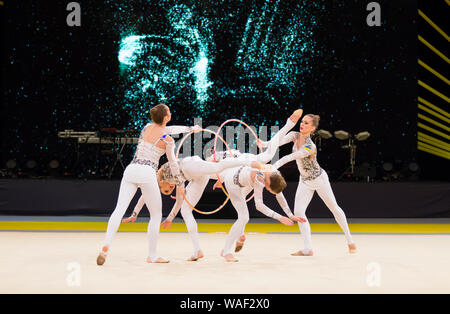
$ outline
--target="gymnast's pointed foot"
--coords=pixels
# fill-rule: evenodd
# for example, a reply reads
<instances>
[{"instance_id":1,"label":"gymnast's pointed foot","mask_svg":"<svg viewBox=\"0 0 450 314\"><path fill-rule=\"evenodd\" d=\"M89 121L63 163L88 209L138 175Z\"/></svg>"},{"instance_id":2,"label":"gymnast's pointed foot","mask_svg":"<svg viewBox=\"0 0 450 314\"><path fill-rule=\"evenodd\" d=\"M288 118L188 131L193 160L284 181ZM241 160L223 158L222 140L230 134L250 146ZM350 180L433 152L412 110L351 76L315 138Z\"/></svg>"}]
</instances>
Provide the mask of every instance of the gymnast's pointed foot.
<instances>
[{"instance_id":1,"label":"gymnast's pointed foot","mask_svg":"<svg viewBox=\"0 0 450 314\"><path fill-rule=\"evenodd\" d=\"M97 258L97 265L101 266L102 265L105 263L107 254L109 248L108 245L104 245L102 248L102 250L99 254Z\"/></svg>"},{"instance_id":2,"label":"gymnast's pointed foot","mask_svg":"<svg viewBox=\"0 0 450 314\"><path fill-rule=\"evenodd\" d=\"M313 251L311 250L303 252L301 249L300 251L293 253L291 253L291 256L313 256Z\"/></svg>"},{"instance_id":3,"label":"gymnast's pointed foot","mask_svg":"<svg viewBox=\"0 0 450 314\"><path fill-rule=\"evenodd\" d=\"M350 253L356 253L357 251L356 245L353 243L352 244L348 244L349 252Z\"/></svg>"},{"instance_id":4,"label":"gymnast's pointed foot","mask_svg":"<svg viewBox=\"0 0 450 314\"><path fill-rule=\"evenodd\" d=\"M238 262L238 260L230 253L224 256L224 257L227 263L228 262Z\"/></svg>"},{"instance_id":5,"label":"gymnast's pointed foot","mask_svg":"<svg viewBox=\"0 0 450 314\"><path fill-rule=\"evenodd\" d=\"M298 109L294 111L292 115L291 115L289 119L295 123L297 123L300 118L301 117L303 113L303 109Z\"/></svg>"},{"instance_id":6,"label":"gymnast's pointed foot","mask_svg":"<svg viewBox=\"0 0 450 314\"><path fill-rule=\"evenodd\" d=\"M245 235L242 235L239 239L239 241L236 241L235 253L236 252L238 252L243 249L244 243L246 239Z\"/></svg>"},{"instance_id":7,"label":"gymnast's pointed foot","mask_svg":"<svg viewBox=\"0 0 450 314\"><path fill-rule=\"evenodd\" d=\"M169 263L169 260L166 260L160 257L159 257L154 261L153 262L149 256L147 259L147 263Z\"/></svg>"},{"instance_id":8,"label":"gymnast's pointed foot","mask_svg":"<svg viewBox=\"0 0 450 314\"><path fill-rule=\"evenodd\" d=\"M204 255L202 251L200 250L199 249L197 256L198 257L192 256L191 257L186 260L188 261L197 261L202 258L204 257Z\"/></svg>"}]
</instances>

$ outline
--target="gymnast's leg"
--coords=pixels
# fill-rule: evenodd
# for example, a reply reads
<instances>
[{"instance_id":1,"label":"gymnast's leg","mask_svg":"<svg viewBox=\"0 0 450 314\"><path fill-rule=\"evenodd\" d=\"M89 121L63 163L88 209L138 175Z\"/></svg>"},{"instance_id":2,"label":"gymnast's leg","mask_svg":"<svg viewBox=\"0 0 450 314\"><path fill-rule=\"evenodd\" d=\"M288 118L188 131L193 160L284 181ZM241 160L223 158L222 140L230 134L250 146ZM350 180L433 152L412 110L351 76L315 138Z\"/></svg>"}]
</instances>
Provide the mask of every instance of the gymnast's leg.
<instances>
[{"instance_id":1,"label":"gymnast's leg","mask_svg":"<svg viewBox=\"0 0 450 314\"><path fill-rule=\"evenodd\" d=\"M181 164L183 173L185 174L186 178L195 178L203 176L207 176L219 173L226 169L231 168L242 166L247 166L251 164L251 161L242 159L227 158L222 160L218 162L210 162L202 160L199 156L192 157L187 157L183 159Z\"/></svg>"},{"instance_id":2,"label":"gymnast's leg","mask_svg":"<svg viewBox=\"0 0 450 314\"><path fill-rule=\"evenodd\" d=\"M296 121L295 122L289 118L284 126L272 137L270 141L265 144L267 148L264 152L257 155L256 160L263 163L267 163L271 161L280 145L282 140L286 135L295 125L298 119L299 118L293 119Z\"/></svg>"},{"instance_id":3,"label":"gymnast's leg","mask_svg":"<svg viewBox=\"0 0 450 314\"><path fill-rule=\"evenodd\" d=\"M147 232L149 244L148 242L148 255L147 262L152 263L167 263L168 261L162 258L157 256L157 243L159 235L160 226L162 218L162 201L160 191L158 186L156 182L156 175L155 173L154 182L140 184L141 190L147 207L150 213L150 218Z\"/></svg>"},{"instance_id":4,"label":"gymnast's leg","mask_svg":"<svg viewBox=\"0 0 450 314\"><path fill-rule=\"evenodd\" d=\"M246 225L249 220L249 213L248 209L247 204L239 186L235 185L232 181L232 178L227 177L225 181L226 186L232 203L238 215L238 218L231 228L226 239L225 245L222 254L225 258L227 262L237 262L232 253L232 247L235 241L237 241L242 235Z\"/></svg>"},{"instance_id":5,"label":"gymnast's leg","mask_svg":"<svg viewBox=\"0 0 450 314\"><path fill-rule=\"evenodd\" d=\"M112 241L120 225L122 218L126 211L138 188L137 184L130 182L123 178L120 185L118 200L115 208L112 214L109 219L105 239L103 245L102 250L97 259L97 265L103 265L104 263Z\"/></svg>"},{"instance_id":6,"label":"gymnast's leg","mask_svg":"<svg viewBox=\"0 0 450 314\"><path fill-rule=\"evenodd\" d=\"M297 256L312 256L313 254L312 248L311 231L310 225L305 213L308 206L314 194L314 190L308 188L300 178L295 197L294 216L300 217L306 219L306 222L297 222L304 241L304 249L290 255Z\"/></svg>"},{"instance_id":7,"label":"gymnast's leg","mask_svg":"<svg viewBox=\"0 0 450 314\"><path fill-rule=\"evenodd\" d=\"M349 253L356 253L356 246L353 241L352 236L349 229L345 213L344 212L337 203L329 181L328 175L324 172L321 177L320 187L316 190L318 194L323 201L333 214L336 221L343 231L345 235L349 249Z\"/></svg>"},{"instance_id":8,"label":"gymnast's leg","mask_svg":"<svg viewBox=\"0 0 450 314\"><path fill-rule=\"evenodd\" d=\"M193 256L188 259L188 261L196 261L204 256L204 255L200 248L199 239L198 229L197 224L193 215L191 207L186 203L188 202L183 202L181 209L181 214L186 225L193 244L194 252ZM189 182L186 188L186 198L190 203L191 205L195 207L200 199L209 180L209 177L199 177Z\"/></svg>"}]
</instances>

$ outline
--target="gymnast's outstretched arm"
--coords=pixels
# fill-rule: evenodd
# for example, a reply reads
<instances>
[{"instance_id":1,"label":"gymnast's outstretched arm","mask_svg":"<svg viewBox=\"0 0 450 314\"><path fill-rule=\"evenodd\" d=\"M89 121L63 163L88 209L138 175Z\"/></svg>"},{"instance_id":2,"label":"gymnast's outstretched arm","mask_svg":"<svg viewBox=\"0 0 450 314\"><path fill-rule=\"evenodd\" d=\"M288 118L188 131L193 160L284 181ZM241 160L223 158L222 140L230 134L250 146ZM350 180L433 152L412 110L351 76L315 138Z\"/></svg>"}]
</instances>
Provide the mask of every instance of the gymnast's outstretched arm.
<instances>
[{"instance_id":1,"label":"gymnast's outstretched arm","mask_svg":"<svg viewBox=\"0 0 450 314\"><path fill-rule=\"evenodd\" d=\"M317 152L316 151L316 147L313 145L309 144L305 144L297 151L283 157L275 163L274 162L273 167L274 169L278 169L281 167L285 164L294 160L304 158L312 155Z\"/></svg>"}]
</instances>

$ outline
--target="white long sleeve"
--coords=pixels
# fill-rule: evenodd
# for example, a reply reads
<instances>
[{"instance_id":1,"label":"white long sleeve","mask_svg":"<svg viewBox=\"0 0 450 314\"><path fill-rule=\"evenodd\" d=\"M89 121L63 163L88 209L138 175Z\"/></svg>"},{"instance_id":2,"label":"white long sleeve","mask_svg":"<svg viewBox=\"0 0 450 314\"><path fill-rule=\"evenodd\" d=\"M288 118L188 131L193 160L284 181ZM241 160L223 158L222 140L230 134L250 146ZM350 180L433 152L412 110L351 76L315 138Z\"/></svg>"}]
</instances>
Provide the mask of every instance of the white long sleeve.
<instances>
[{"instance_id":1,"label":"white long sleeve","mask_svg":"<svg viewBox=\"0 0 450 314\"><path fill-rule=\"evenodd\" d=\"M297 159L299 159L307 157L315 153L316 149L314 145L309 144L305 144L296 151L290 154L283 157L274 164L273 165L274 169L278 169L287 163Z\"/></svg>"},{"instance_id":2,"label":"white long sleeve","mask_svg":"<svg viewBox=\"0 0 450 314\"><path fill-rule=\"evenodd\" d=\"M176 194L176 201L171 211L167 217L167 221L168 220L172 222L174 218L175 218L182 206L184 199L182 193L178 190L181 189L177 187Z\"/></svg>"},{"instance_id":3,"label":"white long sleeve","mask_svg":"<svg viewBox=\"0 0 450 314\"><path fill-rule=\"evenodd\" d=\"M277 194L276 193L276 198L281 207L287 216L290 218L294 216L288 204L286 199L285 198L283 193L281 192Z\"/></svg>"},{"instance_id":4,"label":"white long sleeve","mask_svg":"<svg viewBox=\"0 0 450 314\"><path fill-rule=\"evenodd\" d=\"M271 218L278 220L282 217L281 215L272 210L264 204L263 200L263 196L264 184L262 183L255 177L254 190L254 197L256 209L265 215Z\"/></svg>"},{"instance_id":5,"label":"white long sleeve","mask_svg":"<svg viewBox=\"0 0 450 314\"><path fill-rule=\"evenodd\" d=\"M280 140L279 146L282 146L295 140L297 137L299 133L300 132L292 131L285 136L281 139Z\"/></svg>"},{"instance_id":6,"label":"white long sleeve","mask_svg":"<svg viewBox=\"0 0 450 314\"><path fill-rule=\"evenodd\" d=\"M165 129L165 133L169 135L177 134L182 133L186 133L190 132L193 128L194 127L182 126L175 125L171 126L166 126Z\"/></svg>"}]
</instances>

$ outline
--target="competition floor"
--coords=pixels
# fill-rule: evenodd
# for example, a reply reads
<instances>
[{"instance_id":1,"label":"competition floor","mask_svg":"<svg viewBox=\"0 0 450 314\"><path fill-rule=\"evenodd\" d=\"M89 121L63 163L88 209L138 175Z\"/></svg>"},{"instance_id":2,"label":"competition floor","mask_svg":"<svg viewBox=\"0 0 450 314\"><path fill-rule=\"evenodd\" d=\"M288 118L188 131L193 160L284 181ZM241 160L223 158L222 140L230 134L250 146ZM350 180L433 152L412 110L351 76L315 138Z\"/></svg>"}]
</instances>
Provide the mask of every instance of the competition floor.
<instances>
[{"instance_id":1,"label":"competition floor","mask_svg":"<svg viewBox=\"0 0 450 314\"><path fill-rule=\"evenodd\" d=\"M158 246L159 255L170 260L169 264L145 264L147 244L145 218L133 224L123 224L113 243L106 264L100 267L95 263L104 235L107 218L79 217L22 217L0 216L0 293L192 293L196 294L265 293L271 294L288 293L450 293L450 219L404 220L365 220L349 219L349 225L359 252L349 255L343 234L333 220L311 220L314 257L294 257L289 254L302 248L303 242L296 226L286 227L271 220L253 219L246 228L247 240L242 251L236 254L239 263L226 263L219 255L232 221L198 220L201 245L206 257L196 262L185 261L191 254L191 242L182 221L176 220L171 231L161 231Z\"/></svg>"}]
</instances>

